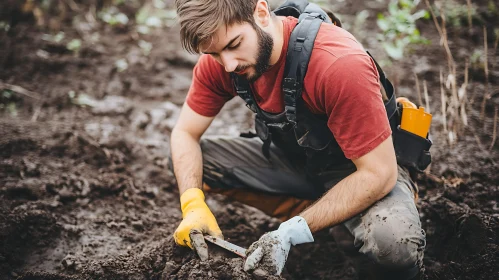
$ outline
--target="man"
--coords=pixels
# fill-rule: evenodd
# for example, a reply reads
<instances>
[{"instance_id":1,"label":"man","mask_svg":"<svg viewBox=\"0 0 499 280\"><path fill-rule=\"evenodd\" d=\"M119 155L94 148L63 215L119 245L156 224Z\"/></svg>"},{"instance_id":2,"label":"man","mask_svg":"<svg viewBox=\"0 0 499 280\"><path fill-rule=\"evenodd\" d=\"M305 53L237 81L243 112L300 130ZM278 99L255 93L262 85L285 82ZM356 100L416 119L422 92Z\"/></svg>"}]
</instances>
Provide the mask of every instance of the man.
<instances>
[{"instance_id":1,"label":"man","mask_svg":"<svg viewBox=\"0 0 499 280\"><path fill-rule=\"evenodd\" d=\"M417 191L405 170L397 166L390 128L380 91L379 74L373 61L351 34L331 24L322 24L318 32L303 85L302 98L310 129L298 138L296 127L289 129L277 128L279 121L271 120L285 117L282 84L290 35L297 22L297 18L277 16L271 12L266 0L176 0L181 39L184 48L193 53L203 53L193 71L193 81L177 123L171 135L172 161L179 188L183 219L174 234L176 243L193 248L189 235L192 229L218 237L223 237L215 219L204 200L204 192L217 192L257 208L283 221L278 230L265 234L249 248L244 268L250 272L260 267L273 275L281 273L291 246L314 241L313 233L328 227L344 227L354 238L355 248L378 265L384 279L412 279L420 272L425 244L425 234L422 230L414 200ZM226 101L237 95L233 82L234 73L249 82L257 111L257 132L270 129L273 133L264 133L263 139L236 137L200 138ZM308 134L315 129L327 129L328 136L309 139Z\"/></svg>"}]
</instances>

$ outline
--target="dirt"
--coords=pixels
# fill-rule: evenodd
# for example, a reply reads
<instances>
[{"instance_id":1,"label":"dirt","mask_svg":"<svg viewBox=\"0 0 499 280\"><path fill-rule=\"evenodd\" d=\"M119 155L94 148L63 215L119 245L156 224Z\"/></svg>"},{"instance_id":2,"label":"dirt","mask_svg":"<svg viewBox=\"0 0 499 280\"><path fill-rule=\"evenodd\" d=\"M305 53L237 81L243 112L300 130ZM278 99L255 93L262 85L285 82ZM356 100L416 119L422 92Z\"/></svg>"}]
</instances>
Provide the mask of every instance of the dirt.
<instances>
[{"instance_id":1,"label":"dirt","mask_svg":"<svg viewBox=\"0 0 499 280\"><path fill-rule=\"evenodd\" d=\"M246 279L263 278L243 272L243 260L235 256L214 253L208 261L202 261L189 249L174 245L172 235L181 218L178 194L172 172L168 170L169 136L190 83L195 57L180 50L177 25L154 30L146 35L136 33L133 22L124 28L113 28L99 21L88 23L84 14L86 5L76 1L81 10L71 11L75 19L63 19L59 28L66 35L60 43L48 39L47 34L57 34L53 26L36 26L32 14L21 14L9 0L0 5L10 11L10 29L0 31L0 105L0 259L0 279ZM499 143L489 148L493 140L494 111L499 105L499 79L498 50L493 48L495 38L491 30L489 36L489 83L480 67L470 69L469 126L461 129L457 143L449 145L441 124L439 68L446 69L445 55L432 22L424 20L419 27L432 44L414 47L405 60L384 68L396 85L398 94L416 99L414 73L427 82L434 119L431 132L433 162L428 170L417 178L420 194L418 206L428 241L424 260L426 279L498 279L499 192ZM288 279L369 279L368 265L338 248L327 229L315 235L315 242L292 248L282 277ZM213 211L227 240L247 248L263 234L278 227L279 222L254 209L215 195L207 197L207 203ZM344 22L353 22L360 11L369 10L370 14L362 29L350 29L376 57L383 57L382 49L374 39L376 13L386 9L386 3L369 1L344 1L332 5ZM458 65L463 69L465 61L475 49L483 49L482 24L492 29L499 24L497 18L482 10L485 19L470 31L463 27L449 27L449 40ZM206 134L239 135L252 127L251 114L240 100L228 102ZM69 52L65 45L74 38L82 38L82 46L78 53ZM486 89L492 94L485 107L485 118L481 117L481 100ZM138 44L141 39L152 44L151 53L145 54ZM4 95L6 87L19 86L27 90L12 90L10 95ZM115 62L127 59L128 69L122 70ZM478 5L486 7L487 1L477 1ZM172 7L171 1L166 1L168 9Z\"/></svg>"}]
</instances>

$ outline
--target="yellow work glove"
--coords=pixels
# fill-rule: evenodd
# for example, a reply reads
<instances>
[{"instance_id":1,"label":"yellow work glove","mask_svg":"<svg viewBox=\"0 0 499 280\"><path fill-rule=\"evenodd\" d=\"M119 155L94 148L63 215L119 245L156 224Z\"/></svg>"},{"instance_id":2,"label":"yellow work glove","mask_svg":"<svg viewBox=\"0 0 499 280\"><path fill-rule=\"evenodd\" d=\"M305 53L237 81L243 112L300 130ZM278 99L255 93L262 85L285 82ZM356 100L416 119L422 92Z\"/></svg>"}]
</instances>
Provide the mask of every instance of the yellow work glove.
<instances>
[{"instance_id":1,"label":"yellow work glove","mask_svg":"<svg viewBox=\"0 0 499 280\"><path fill-rule=\"evenodd\" d=\"M183 193L180 198L182 214L183 219L173 235L176 243L182 246L188 246L192 249L193 248L190 237L191 230L196 230L215 237L224 238L215 218L205 202L205 197L203 191L197 188L190 188Z\"/></svg>"}]
</instances>

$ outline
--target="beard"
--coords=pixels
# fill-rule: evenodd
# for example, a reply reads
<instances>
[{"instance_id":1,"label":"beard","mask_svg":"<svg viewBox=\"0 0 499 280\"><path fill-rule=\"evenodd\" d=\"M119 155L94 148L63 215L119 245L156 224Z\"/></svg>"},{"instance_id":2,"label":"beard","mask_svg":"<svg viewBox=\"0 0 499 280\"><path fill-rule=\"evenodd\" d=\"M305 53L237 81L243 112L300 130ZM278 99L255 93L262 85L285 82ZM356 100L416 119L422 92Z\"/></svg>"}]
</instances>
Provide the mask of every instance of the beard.
<instances>
[{"instance_id":1,"label":"beard","mask_svg":"<svg viewBox=\"0 0 499 280\"><path fill-rule=\"evenodd\" d=\"M248 68L253 67L255 73L251 74L246 74L245 77L249 82L253 82L257 80L262 74L270 68L270 60L274 44L272 36L263 30L255 24L252 25L257 34L258 44L258 48L256 60L256 64L238 66L235 71L240 72Z\"/></svg>"}]
</instances>

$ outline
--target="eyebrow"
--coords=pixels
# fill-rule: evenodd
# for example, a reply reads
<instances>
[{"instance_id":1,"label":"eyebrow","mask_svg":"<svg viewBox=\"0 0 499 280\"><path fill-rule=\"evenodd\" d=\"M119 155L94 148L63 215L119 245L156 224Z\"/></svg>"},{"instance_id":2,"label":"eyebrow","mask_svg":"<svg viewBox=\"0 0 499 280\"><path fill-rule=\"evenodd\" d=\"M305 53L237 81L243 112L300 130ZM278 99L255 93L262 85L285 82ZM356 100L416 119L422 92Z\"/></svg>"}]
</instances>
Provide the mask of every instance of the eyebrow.
<instances>
[{"instance_id":1,"label":"eyebrow","mask_svg":"<svg viewBox=\"0 0 499 280\"><path fill-rule=\"evenodd\" d=\"M234 38L230 40L222 50L222 51L226 49L235 41L240 37L241 37L241 34L238 35ZM209 54L213 55L214 54L218 54L215 52L202 52L205 54Z\"/></svg>"}]
</instances>

